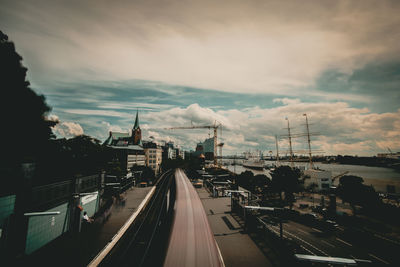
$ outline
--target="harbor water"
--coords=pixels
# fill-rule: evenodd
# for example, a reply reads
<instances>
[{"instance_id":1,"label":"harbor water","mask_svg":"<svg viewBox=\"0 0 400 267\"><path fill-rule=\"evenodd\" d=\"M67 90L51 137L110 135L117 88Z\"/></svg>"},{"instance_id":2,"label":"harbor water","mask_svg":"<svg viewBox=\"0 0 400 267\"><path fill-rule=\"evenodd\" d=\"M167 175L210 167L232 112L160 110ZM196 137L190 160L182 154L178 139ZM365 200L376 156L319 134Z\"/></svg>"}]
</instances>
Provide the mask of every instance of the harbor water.
<instances>
[{"instance_id":1,"label":"harbor water","mask_svg":"<svg viewBox=\"0 0 400 267\"><path fill-rule=\"evenodd\" d=\"M358 176L363 178L365 185L372 185L376 191L381 192L387 192L387 185L391 185L395 187L395 192L400 194L400 172L390 168L372 167L357 165L334 164L318 163L314 163L314 167L324 170L331 171L333 176L341 174L347 171L349 171L348 175L353 175ZM247 170L251 171L255 174L264 174L270 177L268 169L260 170L247 169L240 165L234 166L229 164L233 162L233 160L226 160L227 166L224 166L231 171L239 174ZM294 165L302 168L309 166L307 162L295 162ZM274 165L276 161L265 161L265 166ZM339 179L335 179L334 185L337 185L339 183ZM281 162L281 165L289 165L289 162ZM241 164L241 160L236 160L237 164Z\"/></svg>"}]
</instances>

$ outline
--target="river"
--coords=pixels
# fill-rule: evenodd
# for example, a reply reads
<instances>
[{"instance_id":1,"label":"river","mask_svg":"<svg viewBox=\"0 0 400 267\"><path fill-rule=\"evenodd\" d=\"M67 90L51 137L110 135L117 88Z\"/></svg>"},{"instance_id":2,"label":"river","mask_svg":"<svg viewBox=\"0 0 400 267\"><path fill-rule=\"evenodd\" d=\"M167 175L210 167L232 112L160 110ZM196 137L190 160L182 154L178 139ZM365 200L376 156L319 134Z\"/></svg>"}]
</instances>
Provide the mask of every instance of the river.
<instances>
[{"instance_id":1,"label":"river","mask_svg":"<svg viewBox=\"0 0 400 267\"><path fill-rule=\"evenodd\" d=\"M363 178L366 185L372 185L376 191L381 192L387 192L387 185L391 185L395 186L396 193L400 193L400 172L390 168L372 167L357 165L332 164L318 163L318 162L313 164L316 167L323 170L332 171L332 176L338 175L346 171L350 172L346 175L355 175ZM263 170L263 171L247 169L240 165L233 166L231 165L226 166L230 171L235 172L239 174L245 170L249 170L256 174L265 174L270 177L269 170ZM294 162L295 166L300 166L304 167L309 164L305 162ZM265 165L271 165L275 163L274 161L265 161ZM337 185L340 179L336 179L333 185ZM281 162L281 164L290 164L287 162ZM237 160L236 162L240 163L242 160ZM232 160L225 160L228 162L232 162Z\"/></svg>"}]
</instances>

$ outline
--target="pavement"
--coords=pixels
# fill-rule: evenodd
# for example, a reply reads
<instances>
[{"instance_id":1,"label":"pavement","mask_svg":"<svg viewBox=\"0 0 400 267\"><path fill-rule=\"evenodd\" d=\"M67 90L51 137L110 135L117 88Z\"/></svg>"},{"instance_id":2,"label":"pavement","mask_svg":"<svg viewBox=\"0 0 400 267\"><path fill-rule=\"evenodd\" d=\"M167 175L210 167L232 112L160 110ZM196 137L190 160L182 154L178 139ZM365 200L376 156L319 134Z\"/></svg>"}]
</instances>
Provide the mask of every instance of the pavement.
<instances>
[{"instance_id":1,"label":"pavement","mask_svg":"<svg viewBox=\"0 0 400 267\"><path fill-rule=\"evenodd\" d=\"M397 255L400 248L400 244L390 243L389 240L380 239L374 236L372 240L363 239L349 235L344 230L339 228L334 231L325 231L291 221L283 222L283 236L298 244L305 251L301 253L315 256L338 257L352 259L358 259L362 261L357 265L364 266L378 266L382 265L391 266L399 266L399 259ZM279 225L267 224L269 229L277 235L279 235Z\"/></svg>"},{"instance_id":2,"label":"pavement","mask_svg":"<svg viewBox=\"0 0 400 267\"><path fill-rule=\"evenodd\" d=\"M316 193L314 194L308 194L300 195L300 194L296 196L297 198L296 202L293 208L301 213L307 213L314 212L310 209L314 206L321 205L321 198L324 198L325 206L326 207L330 206L329 205L329 197L321 194ZM343 212L349 215L353 214L351 207L348 203L343 203L343 201L338 197L336 197L336 210L340 212ZM300 208L301 203L309 206L305 208Z\"/></svg>"},{"instance_id":3,"label":"pavement","mask_svg":"<svg viewBox=\"0 0 400 267\"><path fill-rule=\"evenodd\" d=\"M225 266L229 267L244 266L273 266L271 262L266 257L250 237L241 230L243 230L234 218L230 214L230 197L212 198L205 188L198 188L197 191L201 200L209 221L211 227L225 263Z\"/></svg>"},{"instance_id":4,"label":"pavement","mask_svg":"<svg viewBox=\"0 0 400 267\"><path fill-rule=\"evenodd\" d=\"M25 266L86 266L105 246L112 238L135 211L151 189L151 187L140 188L138 187L132 187L121 195L121 200L115 200L106 218L102 217L97 218L93 223L82 227L82 232L75 234L66 234L51 242L32 254L26 257L22 263Z\"/></svg>"}]
</instances>

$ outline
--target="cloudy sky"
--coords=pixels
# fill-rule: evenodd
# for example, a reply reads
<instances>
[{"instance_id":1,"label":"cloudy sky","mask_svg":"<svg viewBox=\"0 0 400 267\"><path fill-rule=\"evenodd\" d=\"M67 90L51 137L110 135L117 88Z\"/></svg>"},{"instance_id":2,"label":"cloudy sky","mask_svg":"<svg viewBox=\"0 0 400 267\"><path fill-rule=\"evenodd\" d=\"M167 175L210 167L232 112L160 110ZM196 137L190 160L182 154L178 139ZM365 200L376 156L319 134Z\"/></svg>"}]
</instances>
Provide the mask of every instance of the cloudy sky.
<instances>
[{"instance_id":1,"label":"cloudy sky","mask_svg":"<svg viewBox=\"0 0 400 267\"><path fill-rule=\"evenodd\" d=\"M54 131L60 136L70 137L82 133L104 140L110 131L129 131L138 108L145 138L152 136L159 140L172 140L186 149L193 149L196 143L209 136L208 130L167 131L164 127L211 124L216 120L223 124L222 137L227 154L256 149L264 151L274 150L276 134L285 134L285 116L289 118L294 133L304 132L304 112L309 116L312 131L321 134L312 138L312 147L328 154L372 155L388 149L400 150L400 18L400 1L337 1L327 0L309 1L225 0L173 1L169 0L117 1L0 0L0 27L16 45L17 50L23 57L33 89L46 96L48 102L53 108L51 116L59 118L60 123ZM297 138L294 147L300 150L306 147L304 138ZM283 151L288 144L282 139L281 144Z\"/></svg>"}]
</instances>

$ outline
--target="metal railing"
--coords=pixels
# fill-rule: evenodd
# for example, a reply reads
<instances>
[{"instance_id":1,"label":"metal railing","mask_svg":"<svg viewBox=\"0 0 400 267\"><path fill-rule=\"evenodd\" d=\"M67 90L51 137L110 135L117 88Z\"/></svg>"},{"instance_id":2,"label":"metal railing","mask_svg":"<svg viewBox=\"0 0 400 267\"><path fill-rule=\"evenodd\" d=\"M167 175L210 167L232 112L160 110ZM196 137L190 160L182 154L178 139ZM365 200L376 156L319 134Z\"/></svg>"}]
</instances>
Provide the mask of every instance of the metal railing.
<instances>
[{"instance_id":1,"label":"metal railing","mask_svg":"<svg viewBox=\"0 0 400 267\"><path fill-rule=\"evenodd\" d=\"M174 192L174 178L172 169L161 176L155 186L151 195L142 204L133 218L128 221L110 243L103 250L88 266L128 266L161 265L163 258L160 248L164 245L165 234L170 234L166 231L169 220L175 197Z\"/></svg>"}]
</instances>

